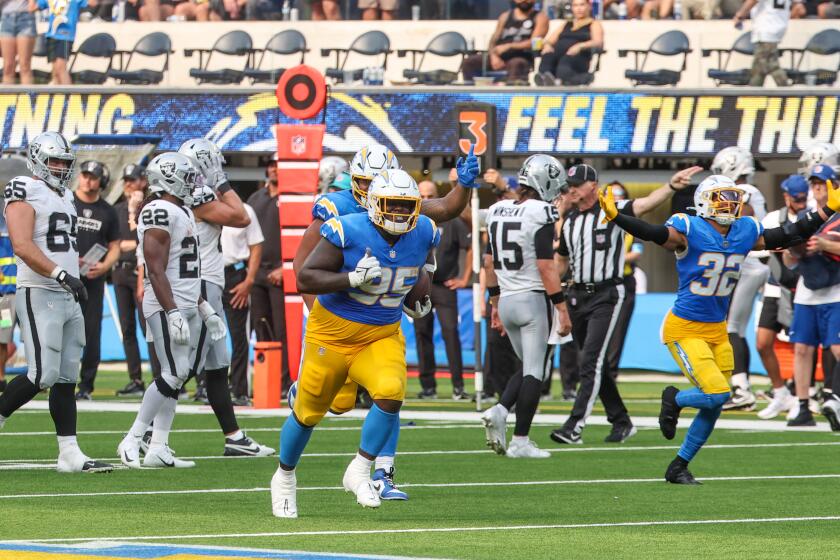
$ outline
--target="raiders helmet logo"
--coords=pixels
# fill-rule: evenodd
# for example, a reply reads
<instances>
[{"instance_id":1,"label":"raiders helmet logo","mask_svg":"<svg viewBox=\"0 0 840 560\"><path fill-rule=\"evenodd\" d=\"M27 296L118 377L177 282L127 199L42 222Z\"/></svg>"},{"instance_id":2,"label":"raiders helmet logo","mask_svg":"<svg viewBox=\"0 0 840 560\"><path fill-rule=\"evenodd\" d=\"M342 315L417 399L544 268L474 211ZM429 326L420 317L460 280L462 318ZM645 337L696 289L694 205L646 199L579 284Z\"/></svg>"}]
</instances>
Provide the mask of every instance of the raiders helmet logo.
<instances>
[{"instance_id":1,"label":"raiders helmet logo","mask_svg":"<svg viewBox=\"0 0 840 560\"><path fill-rule=\"evenodd\" d=\"M549 178L553 180L558 178L560 176L561 172L561 171L557 166L553 165L548 165L547 167L547 171Z\"/></svg>"},{"instance_id":2,"label":"raiders helmet logo","mask_svg":"<svg viewBox=\"0 0 840 560\"><path fill-rule=\"evenodd\" d=\"M175 174L176 168L176 164L173 162L165 162L160 164L160 169L163 176L167 178L172 178Z\"/></svg>"},{"instance_id":3,"label":"raiders helmet logo","mask_svg":"<svg viewBox=\"0 0 840 560\"><path fill-rule=\"evenodd\" d=\"M92 210L90 209L83 209L83 213L84 217L89 218L92 216Z\"/></svg>"}]
</instances>

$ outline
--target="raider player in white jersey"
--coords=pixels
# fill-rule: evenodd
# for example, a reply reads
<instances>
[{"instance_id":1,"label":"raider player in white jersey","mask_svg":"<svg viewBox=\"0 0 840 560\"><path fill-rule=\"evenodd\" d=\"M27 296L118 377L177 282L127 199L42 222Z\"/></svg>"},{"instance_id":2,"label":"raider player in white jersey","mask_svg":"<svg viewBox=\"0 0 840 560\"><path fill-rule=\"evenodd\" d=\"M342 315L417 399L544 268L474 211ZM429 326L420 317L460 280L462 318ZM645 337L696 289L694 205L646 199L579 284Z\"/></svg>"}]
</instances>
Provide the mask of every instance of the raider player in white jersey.
<instances>
[{"instance_id":1,"label":"raider player in white jersey","mask_svg":"<svg viewBox=\"0 0 840 560\"><path fill-rule=\"evenodd\" d=\"M503 200L490 207L487 216L490 254L484 256L484 265L493 311L492 326L506 331L517 355L523 361L523 373L510 379L498 404L487 410L483 416L488 445L496 452L514 458L547 458L551 454L538 448L528 436L539 401L542 383L550 372L550 348L548 341L553 323L554 308L559 313L559 332L566 336L571 330L571 323L561 289L560 276L553 254L554 223L559 219L558 211L551 203L566 185L566 173L559 161L548 155L533 155L525 161L519 173L519 200ZM516 408L516 424L510 446L506 441L506 417L515 404Z\"/></svg>"},{"instance_id":2,"label":"raider player in white jersey","mask_svg":"<svg viewBox=\"0 0 840 560\"><path fill-rule=\"evenodd\" d=\"M15 376L0 398L0 429L11 414L32 399L42 390L49 389L49 409L55 425L59 449L57 468L58 472L111 472L112 465L89 459L79 448L76 435L77 412L74 392L84 340L84 322L79 303L87 298L86 290L78 278L77 217L72 194L67 188L72 176L75 157L66 139L57 132L45 132L32 139L27 149L27 163L33 177L20 176L13 178L5 188L5 216L18 267L16 309L19 318L28 365L27 375Z\"/></svg>"},{"instance_id":3,"label":"raider player in white jersey","mask_svg":"<svg viewBox=\"0 0 840 560\"><path fill-rule=\"evenodd\" d=\"M741 273L731 299L727 320L727 329L730 343L733 349L735 366L731 378L731 382L733 390L730 398L723 406L723 410L736 409L753 409L756 401L749 382L750 351L746 338L748 324L757 295L769 278L770 270L765 258L761 259L751 252L741 266ZM755 164L753 156L748 150L735 146L722 149L714 158L711 167L712 174L723 175L733 180L745 193L742 214L754 216L759 222L767 215L766 203L763 194L754 186L750 184L755 172Z\"/></svg>"},{"instance_id":4,"label":"raider player in white jersey","mask_svg":"<svg viewBox=\"0 0 840 560\"><path fill-rule=\"evenodd\" d=\"M143 312L158 355L161 359L161 375L146 391L136 419L129 432L117 448L120 459L127 467L139 468L140 440L154 421L152 439L143 461L145 467L193 467L195 462L176 459L168 445L168 438L174 417L179 390L187 378L197 349L202 326L206 326L206 334L213 341L226 337L226 325L209 303L200 298L200 261L195 221L190 207L193 201L192 193L199 184L200 173L191 159L179 153L165 153L152 160L146 170L152 199L142 207L138 222L138 257L146 267Z\"/></svg>"}]
</instances>

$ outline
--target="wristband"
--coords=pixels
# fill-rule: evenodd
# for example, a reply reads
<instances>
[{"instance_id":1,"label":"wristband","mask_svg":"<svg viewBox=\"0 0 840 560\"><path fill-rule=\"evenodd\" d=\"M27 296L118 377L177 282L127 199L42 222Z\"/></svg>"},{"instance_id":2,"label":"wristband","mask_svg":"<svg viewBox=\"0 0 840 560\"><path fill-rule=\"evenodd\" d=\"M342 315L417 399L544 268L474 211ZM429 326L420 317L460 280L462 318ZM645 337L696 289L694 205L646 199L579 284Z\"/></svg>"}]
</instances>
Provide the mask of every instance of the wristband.
<instances>
[{"instance_id":1,"label":"wristband","mask_svg":"<svg viewBox=\"0 0 840 560\"><path fill-rule=\"evenodd\" d=\"M221 195L233 189L228 181L225 181L219 185L216 190Z\"/></svg>"},{"instance_id":2,"label":"wristband","mask_svg":"<svg viewBox=\"0 0 840 560\"><path fill-rule=\"evenodd\" d=\"M50 274L50 278L55 279L57 279L63 270L60 266L56 266L52 271Z\"/></svg>"},{"instance_id":3,"label":"wristband","mask_svg":"<svg viewBox=\"0 0 840 560\"><path fill-rule=\"evenodd\" d=\"M668 185L669 189L674 192L678 192L680 190L673 186L671 182L669 182Z\"/></svg>"},{"instance_id":4,"label":"wristband","mask_svg":"<svg viewBox=\"0 0 840 560\"><path fill-rule=\"evenodd\" d=\"M488 288L487 289L490 297L495 297L500 296L500 287L498 286L488 286Z\"/></svg>"},{"instance_id":5,"label":"wristband","mask_svg":"<svg viewBox=\"0 0 840 560\"><path fill-rule=\"evenodd\" d=\"M216 314L216 313L211 304L207 301L203 301L198 307L199 314L204 322L209 317Z\"/></svg>"},{"instance_id":6,"label":"wristband","mask_svg":"<svg viewBox=\"0 0 840 560\"><path fill-rule=\"evenodd\" d=\"M555 305L563 303L565 300L565 295L561 290L552 294L547 295L554 306Z\"/></svg>"}]
</instances>

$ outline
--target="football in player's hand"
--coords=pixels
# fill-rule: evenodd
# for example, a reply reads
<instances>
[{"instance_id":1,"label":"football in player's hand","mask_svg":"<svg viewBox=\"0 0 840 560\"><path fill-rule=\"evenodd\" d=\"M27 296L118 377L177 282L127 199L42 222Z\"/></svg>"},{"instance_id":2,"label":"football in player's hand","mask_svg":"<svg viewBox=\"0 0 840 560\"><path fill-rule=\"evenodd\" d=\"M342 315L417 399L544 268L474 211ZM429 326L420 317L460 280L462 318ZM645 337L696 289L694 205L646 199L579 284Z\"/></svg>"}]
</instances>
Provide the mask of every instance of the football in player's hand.
<instances>
[{"instance_id":1,"label":"football in player's hand","mask_svg":"<svg viewBox=\"0 0 840 560\"><path fill-rule=\"evenodd\" d=\"M422 269L415 285L408 293L405 300L404 305L410 309L415 309L415 304L418 302L423 302L426 296L430 296L431 292L431 283L429 273Z\"/></svg>"}]
</instances>

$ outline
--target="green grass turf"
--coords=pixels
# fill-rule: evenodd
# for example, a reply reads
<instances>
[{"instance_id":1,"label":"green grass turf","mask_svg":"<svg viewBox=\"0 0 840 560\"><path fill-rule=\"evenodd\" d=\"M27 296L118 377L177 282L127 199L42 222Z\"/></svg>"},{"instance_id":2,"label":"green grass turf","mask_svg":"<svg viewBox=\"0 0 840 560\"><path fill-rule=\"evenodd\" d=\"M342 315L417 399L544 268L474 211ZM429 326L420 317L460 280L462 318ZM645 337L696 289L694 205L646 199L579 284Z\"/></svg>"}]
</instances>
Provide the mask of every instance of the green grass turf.
<instances>
[{"instance_id":1,"label":"green grass turf","mask_svg":"<svg viewBox=\"0 0 840 560\"><path fill-rule=\"evenodd\" d=\"M196 469L134 471L120 470L109 475L72 476L41 469L0 470L0 495L108 492L118 495L0 499L0 539L99 538L163 535L218 535L239 533L372 530L380 534L283 536L189 539L184 543L302 550L461 558L750 558L759 557L812 558L836 546L838 521L541 529L405 533L387 531L414 528L507 527L542 525L823 516L836 514L836 479L711 480L699 487L674 487L658 481L581 484L539 484L535 482L617 479L660 479L685 430L680 430L676 442L666 442L656 430L644 430L622 447L601 443L608 428L594 425L585 430L586 445L557 451L548 460L514 461L485 452L482 428L457 422L445 422L446 427L402 430L397 475L412 498L407 502L385 502L379 510L362 510L352 496L336 489L360 436L357 429L316 431L306 453L337 454L328 457L304 456L298 470L298 487L331 487L323 490L300 490L298 496L299 520L281 520L271 517L268 491L243 491L239 493L127 495L123 492L146 491L267 488L277 459L198 459ZM772 433L718 430L710 443L736 445L779 444L783 446L710 448L703 451L691 466L698 477L769 476L840 474L838 436L805 431ZM55 460L56 446L48 411L17 413L0 433L0 469L13 460ZM220 456L223 444L213 415L178 415L170 442L180 456ZM114 457L120 434L92 434L87 431L126 431L134 414L81 412L79 418L80 444L93 457ZM631 415L653 415L661 383L623 383ZM242 417L240 424L257 439L276 448L280 419ZM407 408L471 410L472 404L440 401L410 403ZM535 426L531 436L545 449L561 449L548 439L549 426ZM99 398L120 385L124 379L115 373L101 376ZM360 420L333 417L324 421L323 428L359 428ZM540 405L544 412L568 411L568 404L552 401ZM414 452L475 450L473 454L410 454ZM449 487L423 487L410 484L457 484ZM727 414L723 417L750 418L754 413ZM15 436L9 434L33 431L47 435ZM212 432L190 433L187 429L208 429ZM827 444L812 446L784 445L794 443ZM416 422L421 428L435 423ZM483 482L497 485L466 486Z\"/></svg>"}]
</instances>

